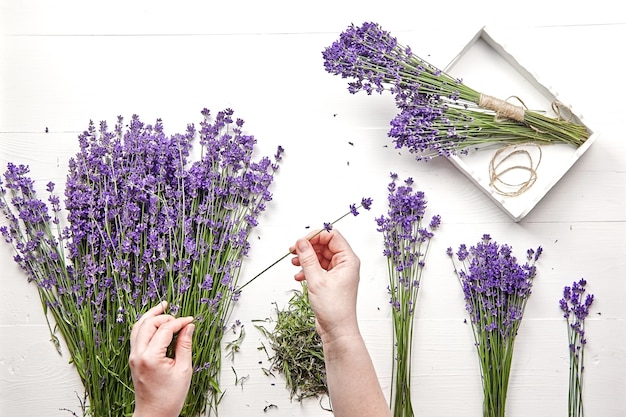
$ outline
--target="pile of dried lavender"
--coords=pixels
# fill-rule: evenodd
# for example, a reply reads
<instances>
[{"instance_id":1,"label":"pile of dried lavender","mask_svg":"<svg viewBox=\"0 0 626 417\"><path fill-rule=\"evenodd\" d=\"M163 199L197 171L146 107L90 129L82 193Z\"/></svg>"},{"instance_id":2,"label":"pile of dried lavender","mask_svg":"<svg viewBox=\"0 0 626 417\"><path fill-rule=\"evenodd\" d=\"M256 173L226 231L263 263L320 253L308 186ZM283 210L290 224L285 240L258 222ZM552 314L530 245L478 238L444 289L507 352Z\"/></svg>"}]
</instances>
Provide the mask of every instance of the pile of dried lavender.
<instances>
[{"instance_id":1,"label":"pile of dried lavender","mask_svg":"<svg viewBox=\"0 0 626 417\"><path fill-rule=\"evenodd\" d=\"M296 398L299 402L306 398L323 396L329 393L326 384L326 373L321 339L316 330L314 313L309 303L306 283L302 283L302 291L294 290L294 294L285 309L281 310L276 304L276 317L275 326L271 331L261 325L256 326L267 338L274 353L271 358L271 366L265 373L272 373L276 371L284 375L286 382L286 386L290 391L291 399ZM274 321L266 318L265 322Z\"/></svg>"}]
</instances>

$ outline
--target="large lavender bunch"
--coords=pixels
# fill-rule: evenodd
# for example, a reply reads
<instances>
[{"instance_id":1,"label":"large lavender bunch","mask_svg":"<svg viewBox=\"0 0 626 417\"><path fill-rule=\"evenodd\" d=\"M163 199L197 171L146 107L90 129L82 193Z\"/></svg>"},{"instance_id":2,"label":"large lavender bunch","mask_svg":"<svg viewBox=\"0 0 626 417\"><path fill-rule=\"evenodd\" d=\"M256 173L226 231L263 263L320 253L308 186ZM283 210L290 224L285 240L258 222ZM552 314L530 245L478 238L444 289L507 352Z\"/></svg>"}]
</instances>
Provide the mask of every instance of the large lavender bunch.
<instances>
[{"instance_id":1,"label":"large lavender bunch","mask_svg":"<svg viewBox=\"0 0 626 417\"><path fill-rule=\"evenodd\" d=\"M521 266L512 252L512 248L506 244L500 245L485 233L480 242L468 249L465 244L461 244L456 254L460 266L455 262L452 248L448 248L447 253L452 258L456 273L463 290L467 310L470 316L476 348L480 363L484 397L483 404L483 417L504 417L509 378L515 340L531 290L536 271L535 263L542 253L542 247L527 250L527 262Z\"/></svg>"},{"instance_id":2,"label":"large lavender bunch","mask_svg":"<svg viewBox=\"0 0 626 417\"><path fill-rule=\"evenodd\" d=\"M393 352L391 407L395 417L410 417L414 416L411 398L411 371L413 339L413 322L416 303L431 237L435 236L433 232L440 225L440 217L436 214L427 226L424 219L427 203L423 192L413 190L411 177L404 181L404 185L397 186L396 182L398 178L396 174L391 174L392 180L388 187L388 214L376 219L378 230L384 236L384 248L383 253L387 260L388 267L390 302L392 309L395 342Z\"/></svg>"},{"instance_id":3,"label":"large lavender bunch","mask_svg":"<svg viewBox=\"0 0 626 417\"><path fill-rule=\"evenodd\" d=\"M133 395L128 364L130 326L143 312L160 300L169 300L171 314L196 317L194 372L190 392L182 412L183 416L197 416L208 407L214 412L220 397L218 377L221 365L221 341L225 324L237 295L236 287L242 259L249 251L248 236L271 197L269 188L282 153L280 146L273 162L267 156L253 161L254 137L243 133L241 119L233 120L233 110L227 109L212 119L209 110L204 110L199 132L191 124L185 133L166 136L160 119L154 126L146 125L135 115L125 130L121 117L111 132L103 121L98 130L93 123L79 136L80 152L70 161L66 187L67 227L61 229L59 198L53 195L48 199L53 212L49 215L47 205L37 197L26 167L9 164L1 207L10 224L1 230L5 238L17 250L16 260L38 286L44 308L52 313L60 333L66 342L89 399L89 413L95 417L129 415L133 408ZM201 151L197 161L192 160L193 141L198 136Z\"/></svg>"},{"instance_id":4,"label":"large lavender bunch","mask_svg":"<svg viewBox=\"0 0 626 417\"><path fill-rule=\"evenodd\" d=\"M401 45L389 32L383 30L378 24L367 22L358 27L354 25L349 26L334 43L323 51L324 66L327 72L354 80L347 85L351 94L364 91L368 94L390 91L395 97L396 105L400 111L392 121L389 134L398 149L403 147L416 154L417 160L427 160L434 156L450 156L460 151L464 153L471 147L486 143L503 143L536 141L545 143L564 142L578 147L590 136L585 126L560 118L551 118L539 112L531 111L476 91L414 54L410 47Z\"/></svg>"},{"instance_id":5,"label":"large lavender bunch","mask_svg":"<svg viewBox=\"0 0 626 417\"><path fill-rule=\"evenodd\" d=\"M589 310L594 300L594 294L588 294L584 298L585 288L587 281L582 278L578 282L574 281L572 286L564 286L563 297L559 302L560 307L567 322L567 327L569 346L569 357L570 361L569 372L568 417L584 417L583 397L584 348L587 342L585 334L584 322L589 313Z\"/></svg>"}]
</instances>

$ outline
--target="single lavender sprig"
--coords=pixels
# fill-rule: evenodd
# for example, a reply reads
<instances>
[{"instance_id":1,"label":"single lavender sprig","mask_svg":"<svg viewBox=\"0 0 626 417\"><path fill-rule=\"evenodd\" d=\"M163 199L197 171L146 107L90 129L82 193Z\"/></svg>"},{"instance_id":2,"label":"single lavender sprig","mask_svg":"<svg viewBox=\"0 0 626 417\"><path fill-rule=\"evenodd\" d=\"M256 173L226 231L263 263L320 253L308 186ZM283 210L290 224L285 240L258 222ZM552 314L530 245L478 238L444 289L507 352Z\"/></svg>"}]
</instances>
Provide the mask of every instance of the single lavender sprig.
<instances>
[{"instance_id":1,"label":"single lavender sprig","mask_svg":"<svg viewBox=\"0 0 626 417\"><path fill-rule=\"evenodd\" d=\"M424 223L427 204L424 192L413 190L413 181L410 177L404 181L404 185L397 186L398 175L392 172L392 180L388 187L388 215L377 218L377 230L383 234L384 240L383 254L387 259L388 266L390 302L394 327L394 339L391 399L391 406L394 417L413 417L411 382L411 374L414 314L431 238L441 222L440 215L433 216L428 226Z\"/></svg>"},{"instance_id":2,"label":"single lavender sprig","mask_svg":"<svg viewBox=\"0 0 626 417\"><path fill-rule=\"evenodd\" d=\"M584 323L589 313L590 308L594 300L594 294L588 294L584 298L585 288L587 281L582 277L578 282L574 281L571 286L565 286L563 292L563 298L559 301L559 305L567 324L567 329L569 345L569 355L570 363L569 367L568 402L568 417L584 417L583 397L584 348L587 343L585 332Z\"/></svg>"},{"instance_id":3,"label":"single lavender sprig","mask_svg":"<svg viewBox=\"0 0 626 417\"><path fill-rule=\"evenodd\" d=\"M468 249L464 243L460 245L456 255L459 265L455 262L452 248L448 248L447 253L451 257L456 275L462 287L466 304L466 309L470 316L475 344L480 363L484 397L483 402L483 417L504 417L510 372L515 340L532 287L536 271L535 263L542 253L542 247L527 250L527 262L522 265L517 262L510 246L492 241L491 235L485 234L480 242Z\"/></svg>"},{"instance_id":4,"label":"single lavender sprig","mask_svg":"<svg viewBox=\"0 0 626 417\"><path fill-rule=\"evenodd\" d=\"M578 147L590 136L586 126L561 118L551 118L540 112L532 111L481 93L475 90L414 54L411 48L400 44L396 38L375 23L367 22L359 26L352 25L340 34L340 38L322 52L326 72L350 79L348 90L353 94L364 90L367 94L389 92L394 95L397 107L401 112L391 121L392 127L389 133L398 148L405 147L419 159L427 160L434 156L451 156L459 151L467 152L468 148L477 144L523 142L536 141L546 143L568 143Z\"/></svg>"},{"instance_id":5,"label":"single lavender sprig","mask_svg":"<svg viewBox=\"0 0 626 417\"><path fill-rule=\"evenodd\" d=\"M349 206L350 210L342 215L338 218L331 222L325 222L322 229L317 232L308 238L309 240L313 238L321 233L325 231L330 232L335 224L344 218L350 215L356 216L359 214L358 209L363 208L366 210L370 210L373 201L371 198L367 198L363 197L360 204L357 207L356 203ZM287 252L282 256L261 271L244 284L238 288L236 292L239 293L248 285L277 264L293 253L291 252Z\"/></svg>"}]
</instances>

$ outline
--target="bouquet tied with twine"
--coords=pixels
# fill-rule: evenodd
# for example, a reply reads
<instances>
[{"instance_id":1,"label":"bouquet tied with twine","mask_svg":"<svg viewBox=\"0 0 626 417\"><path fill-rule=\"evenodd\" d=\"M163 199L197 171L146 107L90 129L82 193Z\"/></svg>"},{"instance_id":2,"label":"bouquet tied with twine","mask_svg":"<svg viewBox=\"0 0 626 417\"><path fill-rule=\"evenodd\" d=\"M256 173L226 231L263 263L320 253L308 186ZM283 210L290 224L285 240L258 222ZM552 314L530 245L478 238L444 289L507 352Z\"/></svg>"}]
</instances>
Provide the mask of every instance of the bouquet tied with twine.
<instances>
[{"instance_id":1,"label":"bouquet tied with twine","mask_svg":"<svg viewBox=\"0 0 626 417\"><path fill-rule=\"evenodd\" d=\"M400 44L396 38L376 24L367 22L359 26L351 25L340 35L339 39L323 51L324 66L327 72L350 79L348 90L353 94L363 90L368 94L390 91L394 96L399 113L390 121L391 128L388 134L398 149L405 148L416 155L417 160L427 161L434 157L469 153L469 149L483 144L566 143L579 148L591 134L585 126L572 119L570 111L562 103L554 102L553 109L557 117L550 117L541 112L528 110L519 97L520 105L481 93L415 55L409 47Z\"/></svg>"}]
</instances>

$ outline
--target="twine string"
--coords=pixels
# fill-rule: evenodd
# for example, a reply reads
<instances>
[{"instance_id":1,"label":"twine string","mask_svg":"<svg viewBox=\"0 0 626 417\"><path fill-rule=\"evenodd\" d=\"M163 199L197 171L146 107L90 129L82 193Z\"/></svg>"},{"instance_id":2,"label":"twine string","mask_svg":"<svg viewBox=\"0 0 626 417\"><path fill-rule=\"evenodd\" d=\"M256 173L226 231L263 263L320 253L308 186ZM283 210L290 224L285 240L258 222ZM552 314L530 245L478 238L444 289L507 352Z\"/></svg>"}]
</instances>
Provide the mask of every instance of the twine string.
<instances>
[{"instance_id":1,"label":"twine string","mask_svg":"<svg viewBox=\"0 0 626 417\"><path fill-rule=\"evenodd\" d=\"M505 196L513 197L521 195L533 186L538 178L537 171L542 159L542 151L540 146L534 143L522 143L520 144L510 144L497 150L490 162L489 171L490 186L499 194ZM514 171L525 171L529 174L526 179L518 183L507 182L503 178L506 174ZM526 165L519 164L508 166L503 166L505 163L516 155L522 155L527 161ZM528 149L523 149L519 147L534 146L538 151L538 158L536 163Z\"/></svg>"},{"instance_id":2,"label":"twine string","mask_svg":"<svg viewBox=\"0 0 626 417\"><path fill-rule=\"evenodd\" d=\"M558 120L562 120L573 123L578 123L571 109L567 106L558 100L554 100L551 105L553 111L556 115Z\"/></svg>"},{"instance_id":3,"label":"twine string","mask_svg":"<svg viewBox=\"0 0 626 417\"><path fill-rule=\"evenodd\" d=\"M480 93L478 105L483 108L494 111L500 117L517 121L523 124L525 113L525 107L520 99L516 97L522 104L523 106L514 105L505 100L502 100L492 96Z\"/></svg>"},{"instance_id":4,"label":"twine string","mask_svg":"<svg viewBox=\"0 0 626 417\"><path fill-rule=\"evenodd\" d=\"M517 96L510 96L505 100L498 99L498 98L481 93L479 96L479 101L478 105L483 108L496 112L495 121L500 121L508 119L516 121L524 124L531 129L540 134L548 133L530 124L525 122L525 112L528 108L522 99ZM518 100L521 104L521 106L511 104L507 101L512 98ZM559 102L553 102L552 104L553 108L560 109Z\"/></svg>"}]
</instances>

